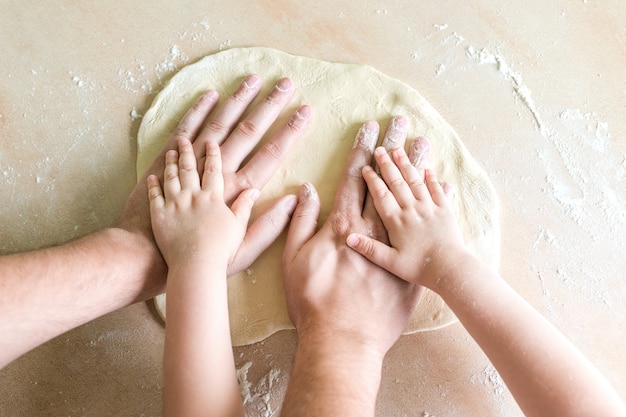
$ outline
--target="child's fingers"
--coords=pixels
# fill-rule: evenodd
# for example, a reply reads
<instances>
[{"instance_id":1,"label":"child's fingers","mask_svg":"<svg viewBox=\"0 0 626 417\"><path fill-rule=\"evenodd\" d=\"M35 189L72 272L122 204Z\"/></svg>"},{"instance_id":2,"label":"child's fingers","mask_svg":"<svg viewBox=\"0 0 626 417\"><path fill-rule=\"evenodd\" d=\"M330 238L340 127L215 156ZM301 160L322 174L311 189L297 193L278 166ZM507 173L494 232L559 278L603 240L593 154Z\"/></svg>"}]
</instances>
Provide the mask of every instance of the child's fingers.
<instances>
[{"instance_id":1,"label":"child's fingers","mask_svg":"<svg viewBox=\"0 0 626 417\"><path fill-rule=\"evenodd\" d=\"M401 209L395 197L386 184L378 175L371 166L365 166L362 171L362 175L367 185L369 192L372 197L376 210L384 223L391 215Z\"/></svg>"},{"instance_id":2,"label":"child's fingers","mask_svg":"<svg viewBox=\"0 0 626 417\"><path fill-rule=\"evenodd\" d=\"M224 183L222 171L222 164L220 148L218 144L214 142L206 142L206 155L205 164L202 182L202 190L210 190L216 193L216 195L223 196L224 187Z\"/></svg>"},{"instance_id":3,"label":"child's fingers","mask_svg":"<svg viewBox=\"0 0 626 417\"><path fill-rule=\"evenodd\" d=\"M178 152L174 150L171 150L166 153L165 158L164 180L164 184L163 186L165 199L169 199L179 192L181 188L179 177L178 160Z\"/></svg>"},{"instance_id":4,"label":"child's fingers","mask_svg":"<svg viewBox=\"0 0 626 417\"><path fill-rule=\"evenodd\" d=\"M429 193L424 181L424 173L423 169L417 169L414 164L412 164L409 158L403 149L398 149L392 153L394 161L398 167L402 176L408 185L411 191L411 202L415 202L415 199L422 200L427 197Z\"/></svg>"},{"instance_id":5,"label":"child's fingers","mask_svg":"<svg viewBox=\"0 0 626 417\"><path fill-rule=\"evenodd\" d=\"M162 190L159 181L158 177L155 175L150 175L147 179L148 194L150 205L151 212L153 215L155 210L161 209L164 207L165 203Z\"/></svg>"},{"instance_id":6,"label":"child's fingers","mask_svg":"<svg viewBox=\"0 0 626 417\"><path fill-rule=\"evenodd\" d=\"M379 241L358 233L351 233L346 240L346 244L351 248L375 264L393 273L394 262L393 255L396 250Z\"/></svg>"},{"instance_id":7,"label":"child's fingers","mask_svg":"<svg viewBox=\"0 0 626 417\"><path fill-rule=\"evenodd\" d=\"M395 163L391 159L389 155L384 148L378 148L376 149L374 154L383 179L394 196L400 207L405 207L412 204L414 201L414 197L409 186Z\"/></svg>"},{"instance_id":8,"label":"child's fingers","mask_svg":"<svg viewBox=\"0 0 626 417\"><path fill-rule=\"evenodd\" d=\"M180 139L178 143L179 151L179 158L178 163L181 188L184 189L198 190L200 187L200 182L197 169L196 159L191 142L187 139Z\"/></svg>"}]
</instances>

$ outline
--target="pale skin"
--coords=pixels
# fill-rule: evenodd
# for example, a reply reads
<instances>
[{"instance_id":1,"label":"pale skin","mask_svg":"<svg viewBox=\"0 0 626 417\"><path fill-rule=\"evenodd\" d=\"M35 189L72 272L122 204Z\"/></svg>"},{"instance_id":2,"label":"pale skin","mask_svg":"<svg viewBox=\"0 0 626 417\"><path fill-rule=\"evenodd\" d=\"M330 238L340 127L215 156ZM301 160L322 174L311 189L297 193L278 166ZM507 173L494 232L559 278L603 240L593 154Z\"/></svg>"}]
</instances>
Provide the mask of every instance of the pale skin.
<instances>
[{"instance_id":1,"label":"pale skin","mask_svg":"<svg viewBox=\"0 0 626 417\"><path fill-rule=\"evenodd\" d=\"M116 225L64 245L30 252L0 257L0 334L6 335L0 339L0 368L28 351L62 333L105 314L136 302L148 299L164 291L167 267L155 243L150 222L146 176L156 175L162 178L166 152L177 148L179 138L191 141L199 167L203 167L207 142L214 142L220 145L223 157L224 199L230 205L243 190L262 188L306 129L311 117L310 107L302 106L290 118L255 154L251 153L292 97L295 88L290 79L283 79L246 117L242 116L260 91L261 79L253 74L244 80L236 91L219 105L217 91L207 91L189 110L164 146L163 150L131 193ZM296 196L284 196L249 227L235 257L227 268L229 276L244 269L278 236L289 221L296 201ZM245 164L241 164L248 155L251 159Z\"/></svg>"},{"instance_id":2,"label":"pale skin","mask_svg":"<svg viewBox=\"0 0 626 417\"><path fill-rule=\"evenodd\" d=\"M229 207L224 200L224 184L219 146L215 143L207 143L205 165L200 181L192 145L188 140L180 140L179 153L172 151L167 152L163 189L157 176L148 176L151 219L156 240L169 268L167 280L167 318L165 342L163 404L164 416L243 416L243 408L238 387L230 335L227 296L227 268L232 262L244 238L251 209L260 192L255 189L244 190Z\"/></svg>"},{"instance_id":3,"label":"pale skin","mask_svg":"<svg viewBox=\"0 0 626 417\"><path fill-rule=\"evenodd\" d=\"M434 172L427 170L423 173L414 167L402 149L398 149L389 155L383 148L377 148L374 157L380 170L380 176L370 167L364 166L362 172L375 206L388 233L389 243L364 235L357 230L348 236L347 244L370 261L409 283L429 288L440 295L490 359L526 416L626 416L626 408L612 387L594 366L558 331L488 267L468 251L450 207L450 203Z\"/></svg>"},{"instance_id":4,"label":"pale skin","mask_svg":"<svg viewBox=\"0 0 626 417\"><path fill-rule=\"evenodd\" d=\"M361 416L374 415L377 394L380 382L383 357L405 328L419 298L420 286L400 279L373 264L346 245L346 238L351 231L370 233L378 239L385 239L386 233L373 205L360 172L363 167L369 165L378 137L379 128L376 122L368 122L359 131L336 194L332 211L321 229L317 231L320 203L314 187L308 183L302 186L299 193L299 202L290 225L282 262L288 312L298 334L298 346L282 411L283 416L306 415ZM406 138L406 119L395 118L386 132L384 142L388 147L403 146ZM427 147L412 146L413 160L420 164L426 160Z\"/></svg>"}]
</instances>

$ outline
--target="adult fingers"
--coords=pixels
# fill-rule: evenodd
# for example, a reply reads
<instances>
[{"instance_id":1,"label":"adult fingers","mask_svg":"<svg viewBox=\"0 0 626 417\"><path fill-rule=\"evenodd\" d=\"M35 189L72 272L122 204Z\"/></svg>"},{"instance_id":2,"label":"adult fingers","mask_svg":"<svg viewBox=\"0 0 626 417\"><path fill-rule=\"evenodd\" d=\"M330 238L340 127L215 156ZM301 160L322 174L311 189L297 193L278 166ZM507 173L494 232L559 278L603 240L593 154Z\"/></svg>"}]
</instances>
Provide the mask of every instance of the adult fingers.
<instances>
[{"instance_id":1,"label":"adult fingers","mask_svg":"<svg viewBox=\"0 0 626 417\"><path fill-rule=\"evenodd\" d=\"M320 213L320 201L316 190L312 184L306 183L300 187L298 198L298 203L293 214L288 233L285 248L283 254L283 262L290 263L301 249L316 233L318 221Z\"/></svg>"},{"instance_id":2,"label":"adult fingers","mask_svg":"<svg viewBox=\"0 0 626 417\"><path fill-rule=\"evenodd\" d=\"M215 90L208 90L203 94L185 114L172 134L173 144L174 146L181 139L185 139L193 143L200 132L207 117L214 108L217 103L219 95Z\"/></svg>"},{"instance_id":3,"label":"adult fingers","mask_svg":"<svg viewBox=\"0 0 626 417\"><path fill-rule=\"evenodd\" d=\"M415 167L422 178L424 177L424 172L428 165L430 158L431 150L431 146L430 142L427 138L423 137L419 137L411 143L409 148L408 157L411 164Z\"/></svg>"},{"instance_id":4,"label":"adult fingers","mask_svg":"<svg viewBox=\"0 0 626 417\"><path fill-rule=\"evenodd\" d=\"M242 162L255 147L278 117L282 111L294 94L294 89L293 82L288 78L282 78L275 86L262 102L257 105L244 119L239 122L223 144L222 149L224 160L223 164L225 172L236 172Z\"/></svg>"},{"instance_id":5,"label":"adult fingers","mask_svg":"<svg viewBox=\"0 0 626 417\"><path fill-rule=\"evenodd\" d=\"M444 193L450 202L454 199L455 193L455 187L450 184L446 182L442 182L441 185L442 188Z\"/></svg>"},{"instance_id":6,"label":"adult fingers","mask_svg":"<svg viewBox=\"0 0 626 417\"><path fill-rule=\"evenodd\" d=\"M388 128L384 136L381 146L390 152L398 148L403 148L407 137L408 127L408 123L407 119L401 116L397 116L392 119Z\"/></svg>"},{"instance_id":7,"label":"adult fingers","mask_svg":"<svg viewBox=\"0 0 626 417\"><path fill-rule=\"evenodd\" d=\"M236 124L240 119L250 104L257 96L261 88L262 83L260 78L256 75L252 74L246 77L240 84L234 93L226 99L224 103L209 116L198 135L196 150L196 154L202 156L207 142L214 142L221 144L228 136Z\"/></svg>"},{"instance_id":8,"label":"adult fingers","mask_svg":"<svg viewBox=\"0 0 626 417\"><path fill-rule=\"evenodd\" d=\"M262 253L271 245L282 232L289 222L297 202L296 196L289 195L280 199L265 212L254 221L247 229L244 239L228 269L227 274L231 276L249 267L257 258Z\"/></svg>"},{"instance_id":9,"label":"adult fingers","mask_svg":"<svg viewBox=\"0 0 626 417\"><path fill-rule=\"evenodd\" d=\"M372 154L378 140L379 126L377 122L373 121L369 121L361 126L356 136L353 147L350 153L339 184L335 197L332 211L337 215L355 218L361 218L365 201L366 189L362 174L363 167L371 163Z\"/></svg>"},{"instance_id":10,"label":"adult fingers","mask_svg":"<svg viewBox=\"0 0 626 417\"><path fill-rule=\"evenodd\" d=\"M381 146L389 152L399 148L403 148L406 141L408 129L408 120L402 116L396 116L391 121L385 133ZM376 219L377 217L371 195L367 193L363 211L363 217L367 219ZM376 171L379 172L379 168L376 164Z\"/></svg>"},{"instance_id":11,"label":"adult fingers","mask_svg":"<svg viewBox=\"0 0 626 417\"><path fill-rule=\"evenodd\" d=\"M238 182L243 188L254 188L261 189L269 180L284 160L292 147L305 132L311 120L312 111L309 106L304 105L294 112L286 124L260 149L256 153L246 165L237 172ZM227 156L223 152L225 160Z\"/></svg>"},{"instance_id":12,"label":"adult fingers","mask_svg":"<svg viewBox=\"0 0 626 417\"><path fill-rule=\"evenodd\" d=\"M419 199L428 198L428 190L425 186L425 171L427 168L430 160L431 150L430 141L424 137L419 137L410 144L408 155L408 163L415 167L416 173L417 174L413 175L413 170L407 165L407 161L402 158L401 165L401 169L404 175L411 175L407 179L414 194L415 198Z\"/></svg>"},{"instance_id":13,"label":"adult fingers","mask_svg":"<svg viewBox=\"0 0 626 417\"><path fill-rule=\"evenodd\" d=\"M448 202L446 195L442 186L438 181L436 174L431 169L427 169L425 173L425 180L432 199L434 203L440 206L446 205Z\"/></svg>"}]
</instances>

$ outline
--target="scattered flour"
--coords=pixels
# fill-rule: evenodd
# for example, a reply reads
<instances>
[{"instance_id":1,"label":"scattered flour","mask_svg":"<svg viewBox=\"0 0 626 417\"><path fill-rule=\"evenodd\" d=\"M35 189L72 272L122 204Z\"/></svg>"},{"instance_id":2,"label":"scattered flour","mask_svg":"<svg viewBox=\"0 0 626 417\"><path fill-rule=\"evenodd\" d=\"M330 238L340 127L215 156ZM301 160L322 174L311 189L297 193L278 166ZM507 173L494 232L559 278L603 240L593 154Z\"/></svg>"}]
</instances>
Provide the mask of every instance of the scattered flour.
<instances>
[{"instance_id":1,"label":"scattered flour","mask_svg":"<svg viewBox=\"0 0 626 417\"><path fill-rule=\"evenodd\" d=\"M499 374L493 365L489 364L483 370L480 375L472 375L469 382L473 384L480 383L484 385L492 388L494 394L500 396L504 394L506 390L506 387L504 383Z\"/></svg>"},{"instance_id":2,"label":"scattered flour","mask_svg":"<svg viewBox=\"0 0 626 417\"><path fill-rule=\"evenodd\" d=\"M276 415L277 411L272 408L271 401L274 386L281 373L279 369L271 368L259 381L255 387L248 379L248 373L253 364L251 362L247 362L237 370L237 378L239 383L240 391L243 403L246 408L255 407L257 414L263 417L271 417Z\"/></svg>"},{"instance_id":3,"label":"scattered flour","mask_svg":"<svg viewBox=\"0 0 626 417\"><path fill-rule=\"evenodd\" d=\"M476 51L471 45L466 48L466 55L480 65L489 64L495 65L499 73L506 79L511 81L513 89L519 98L532 115L540 132L545 135L545 128L533 99L531 91L523 82L521 74L513 71L500 54L492 52L486 48Z\"/></svg>"}]
</instances>

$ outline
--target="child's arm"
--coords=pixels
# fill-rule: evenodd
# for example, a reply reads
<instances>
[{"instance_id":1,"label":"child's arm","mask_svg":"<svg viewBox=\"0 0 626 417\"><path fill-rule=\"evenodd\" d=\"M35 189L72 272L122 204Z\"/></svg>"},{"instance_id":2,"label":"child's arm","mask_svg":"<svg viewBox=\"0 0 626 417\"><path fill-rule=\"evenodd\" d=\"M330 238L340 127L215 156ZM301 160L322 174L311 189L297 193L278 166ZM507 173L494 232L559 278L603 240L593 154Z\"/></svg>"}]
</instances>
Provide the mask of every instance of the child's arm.
<instances>
[{"instance_id":1,"label":"child's arm","mask_svg":"<svg viewBox=\"0 0 626 417\"><path fill-rule=\"evenodd\" d=\"M227 267L234 257L244 236L251 208L258 194L256 190L243 191L230 208L224 203L222 167L219 147L214 143L207 143L205 167L201 182L199 178L192 146L188 140L180 140L179 145L180 155L175 151L167 152L163 189L155 175L148 178L151 218L156 240L169 268L167 280L167 318L164 363L164 386L163 390L164 416L243 416L243 409L237 382L230 338L227 297Z\"/></svg>"},{"instance_id":2,"label":"child's arm","mask_svg":"<svg viewBox=\"0 0 626 417\"><path fill-rule=\"evenodd\" d=\"M348 244L373 262L408 281L426 286L439 294L454 312L464 326L485 352L500 374L526 416L626 416L626 408L614 390L594 366L558 331L489 268L471 254L466 248L444 192L433 173L427 170L424 177L411 166L403 150L394 150L392 160L386 152L379 149L375 152L376 162L380 168L382 179L369 167L364 168L363 173L377 209L389 234L391 247L362 235L353 234L348 237Z\"/></svg>"}]
</instances>

